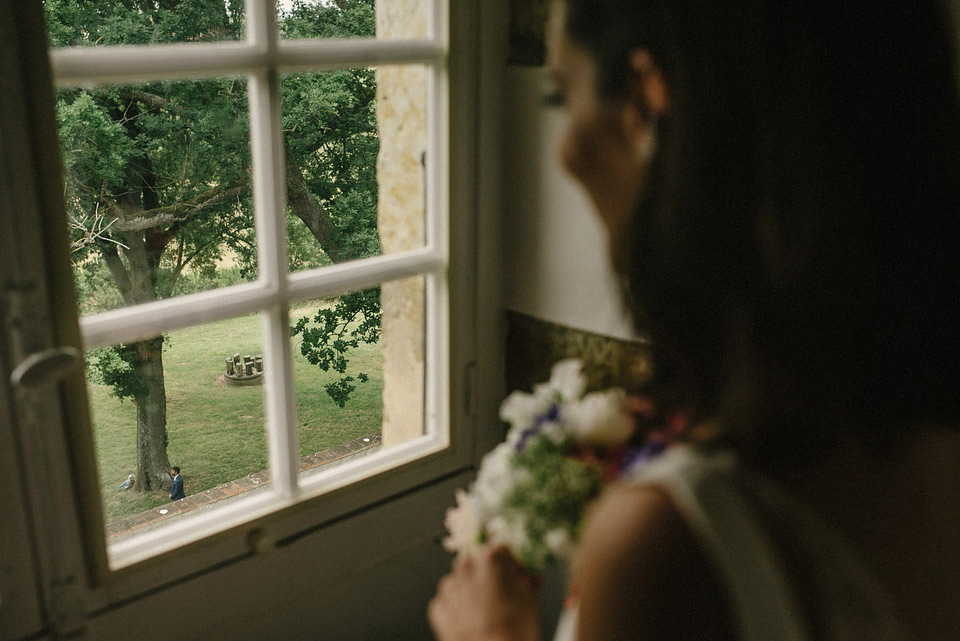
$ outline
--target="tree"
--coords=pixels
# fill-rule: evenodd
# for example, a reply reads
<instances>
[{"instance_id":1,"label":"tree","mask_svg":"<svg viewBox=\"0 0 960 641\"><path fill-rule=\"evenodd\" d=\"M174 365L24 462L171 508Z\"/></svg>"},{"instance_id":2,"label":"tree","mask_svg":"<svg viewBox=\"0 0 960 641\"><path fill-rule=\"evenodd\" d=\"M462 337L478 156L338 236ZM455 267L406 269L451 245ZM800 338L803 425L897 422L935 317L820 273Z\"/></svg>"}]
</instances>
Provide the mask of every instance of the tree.
<instances>
[{"instance_id":1,"label":"tree","mask_svg":"<svg viewBox=\"0 0 960 641\"><path fill-rule=\"evenodd\" d=\"M381 250L376 226L377 204L376 158L379 149L375 109L376 86L373 69L362 68L290 76L284 84L284 121L286 144L288 203L293 213L308 227L333 263L378 254ZM337 372L339 378L326 386L327 393L342 408L355 388L354 381L366 382L366 374L349 375L346 351L362 342L373 343L379 339L380 319L379 289L343 294L332 307L320 308L311 320L300 318L291 331L301 337L301 353L314 365ZM325 8L297 2L281 24L286 37L340 37L376 35L373 0L340 0Z\"/></svg>"},{"instance_id":2,"label":"tree","mask_svg":"<svg viewBox=\"0 0 960 641\"><path fill-rule=\"evenodd\" d=\"M232 250L246 262L248 274L254 270L245 82L236 78L68 90L58 94L57 111L67 179L66 194L72 225L72 244L78 272L104 267L123 304L130 305L163 299L175 293L186 269L212 272L225 251ZM375 227L376 179L372 172L377 146L372 107L373 80L367 71L325 73L318 82L296 77L285 89L289 207L323 251L299 248L292 256L303 263L335 262L378 251ZM243 28L243 0L45 0L51 45L118 44L237 39ZM137 409L137 491L164 488L169 482L162 336L96 352L90 374L113 386L114 395L132 400ZM349 0L330 7L297 3L289 18L290 28L315 33L362 25L367 15L372 30L372 2ZM379 303L365 300L358 313L349 303L335 314L362 317L360 339L375 340L374 320L379 327ZM338 368L352 339L332 339Z\"/></svg>"}]
</instances>

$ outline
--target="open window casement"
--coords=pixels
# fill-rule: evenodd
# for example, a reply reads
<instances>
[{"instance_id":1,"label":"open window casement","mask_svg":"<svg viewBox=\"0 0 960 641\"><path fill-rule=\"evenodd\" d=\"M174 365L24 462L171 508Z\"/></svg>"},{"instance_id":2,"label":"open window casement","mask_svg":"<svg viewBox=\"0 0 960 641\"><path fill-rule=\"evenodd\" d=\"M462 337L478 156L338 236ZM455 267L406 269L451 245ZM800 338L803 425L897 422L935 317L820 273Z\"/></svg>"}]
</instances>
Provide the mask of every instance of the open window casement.
<instances>
[{"instance_id":1,"label":"open window casement","mask_svg":"<svg viewBox=\"0 0 960 641\"><path fill-rule=\"evenodd\" d=\"M476 79L475 8L461 3L382 1L377 4L377 38L288 41L281 39L272 2L246 0L244 40L129 47L93 46L53 50L47 65L42 4L3 0L2 42L2 239L0 243L0 294L2 298L0 458L9 490L1 494L0 636L12 639L123 627L120 622L165 600L169 586L182 585L187 594L226 588L224 574L265 581L261 588L283 592L285 583L261 575L272 563L287 570L287 580L312 585L311 564L324 565L331 582L389 561L395 550L413 546L423 556L442 532L442 514L471 459L477 333L474 174ZM228 77L240 78L247 85L252 212L255 219L256 276L247 282L78 316L68 240L65 195L54 109L56 90ZM116 484L99 470L83 365L83 352L197 328L240 317L258 318L264 367L262 409L266 448L265 487L164 520L120 540L110 541L100 498L103 486ZM295 270L288 259L287 186L283 132L282 83L294 74L375 67L379 143L377 233L383 250L357 259ZM338 465L307 469L302 464L294 347L290 340L291 311L303 303L379 286L382 306L383 402L382 447ZM211 595L200 611L235 613L240 606ZM210 625L201 620L175 622L167 632L189 634Z\"/></svg>"}]
</instances>

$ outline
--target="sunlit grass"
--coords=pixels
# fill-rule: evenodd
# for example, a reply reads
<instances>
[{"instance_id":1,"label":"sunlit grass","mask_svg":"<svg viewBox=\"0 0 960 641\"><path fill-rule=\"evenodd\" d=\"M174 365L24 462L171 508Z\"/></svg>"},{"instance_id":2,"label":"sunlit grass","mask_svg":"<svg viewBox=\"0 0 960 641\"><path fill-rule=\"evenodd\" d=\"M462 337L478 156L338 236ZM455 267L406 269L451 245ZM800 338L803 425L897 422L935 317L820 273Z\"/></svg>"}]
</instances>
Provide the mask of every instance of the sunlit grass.
<instances>
[{"instance_id":1,"label":"sunlit grass","mask_svg":"<svg viewBox=\"0 0 960 641\"><path fill-rule=\"evenodd\" d=\"M266 469L267 465L263 387L228 387L223 383L224 359L235 354L260 354L260 320L254 315L212 323L171 333L164 347L164 367L167 401L168 454L171 464L181 467L188 495ZM292 345L301 457L380 430L382 419L382 366L380 345L362 345L349 353L351 372L362 371L370 377L369 381L358 385L346 407L340 409L327 394L323 386L337 377L309 364L299 353L299 338ZM136 471L136 408L131 400L121 401L111 395L109 386L91 384L89 388L105 518L109 523L170 501L166 491L145 492L118 491L119 484ZM292 316L309 313L315 308L307 307L291 311Z\"/></svg>"}]
</instances>

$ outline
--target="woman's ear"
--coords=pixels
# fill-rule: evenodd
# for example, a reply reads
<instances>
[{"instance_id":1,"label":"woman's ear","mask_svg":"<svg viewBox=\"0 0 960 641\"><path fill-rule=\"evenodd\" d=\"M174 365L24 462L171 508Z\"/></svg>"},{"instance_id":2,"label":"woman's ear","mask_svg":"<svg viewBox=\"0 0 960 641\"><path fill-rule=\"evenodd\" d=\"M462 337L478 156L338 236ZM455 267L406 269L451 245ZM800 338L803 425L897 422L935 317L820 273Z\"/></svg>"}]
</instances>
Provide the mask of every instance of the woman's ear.
<instances>
[{"instance_id":1,"label":"woman's ear","mask_svg":"<svg viewBox=\"0 0 960 641\"><path fill-rule=\"evenodd\" d=\"M669 91L662 73L647 50L638 49L631 52L628 62L628 71L626 80L625 95L626 99L624 121L627 133L634 145L641 149L650 146L651 136L655 136L654 126L658 118L669 110L670 102Z\"/></svg>"}]
</instances>

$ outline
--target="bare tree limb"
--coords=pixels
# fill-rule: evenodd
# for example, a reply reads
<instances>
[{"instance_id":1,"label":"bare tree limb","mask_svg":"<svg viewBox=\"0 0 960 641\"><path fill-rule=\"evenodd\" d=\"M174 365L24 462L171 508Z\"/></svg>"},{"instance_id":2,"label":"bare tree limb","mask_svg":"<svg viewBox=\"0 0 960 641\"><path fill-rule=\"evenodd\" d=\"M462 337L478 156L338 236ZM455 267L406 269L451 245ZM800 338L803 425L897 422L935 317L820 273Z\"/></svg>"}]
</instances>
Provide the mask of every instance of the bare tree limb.
<instances>
[{"instance_id":1,"label":"bare tree limb","mask_svg":"<svg viewBox=\"0 0 960 641\"><path fill-rule=\"evenodd\" d=\"M76 252L99 241L113 243L125 249L128 247L120 242L110 237L107 233L112 225L118 221L115 217L105 223L106 217L99 212L99 204L93 218L89 223L85 224L72 215L69 215L69 224L70 228L81 232L82 236L78 239L71 242L70 247L71 252Z\"/></svg>"}]
</instances>

